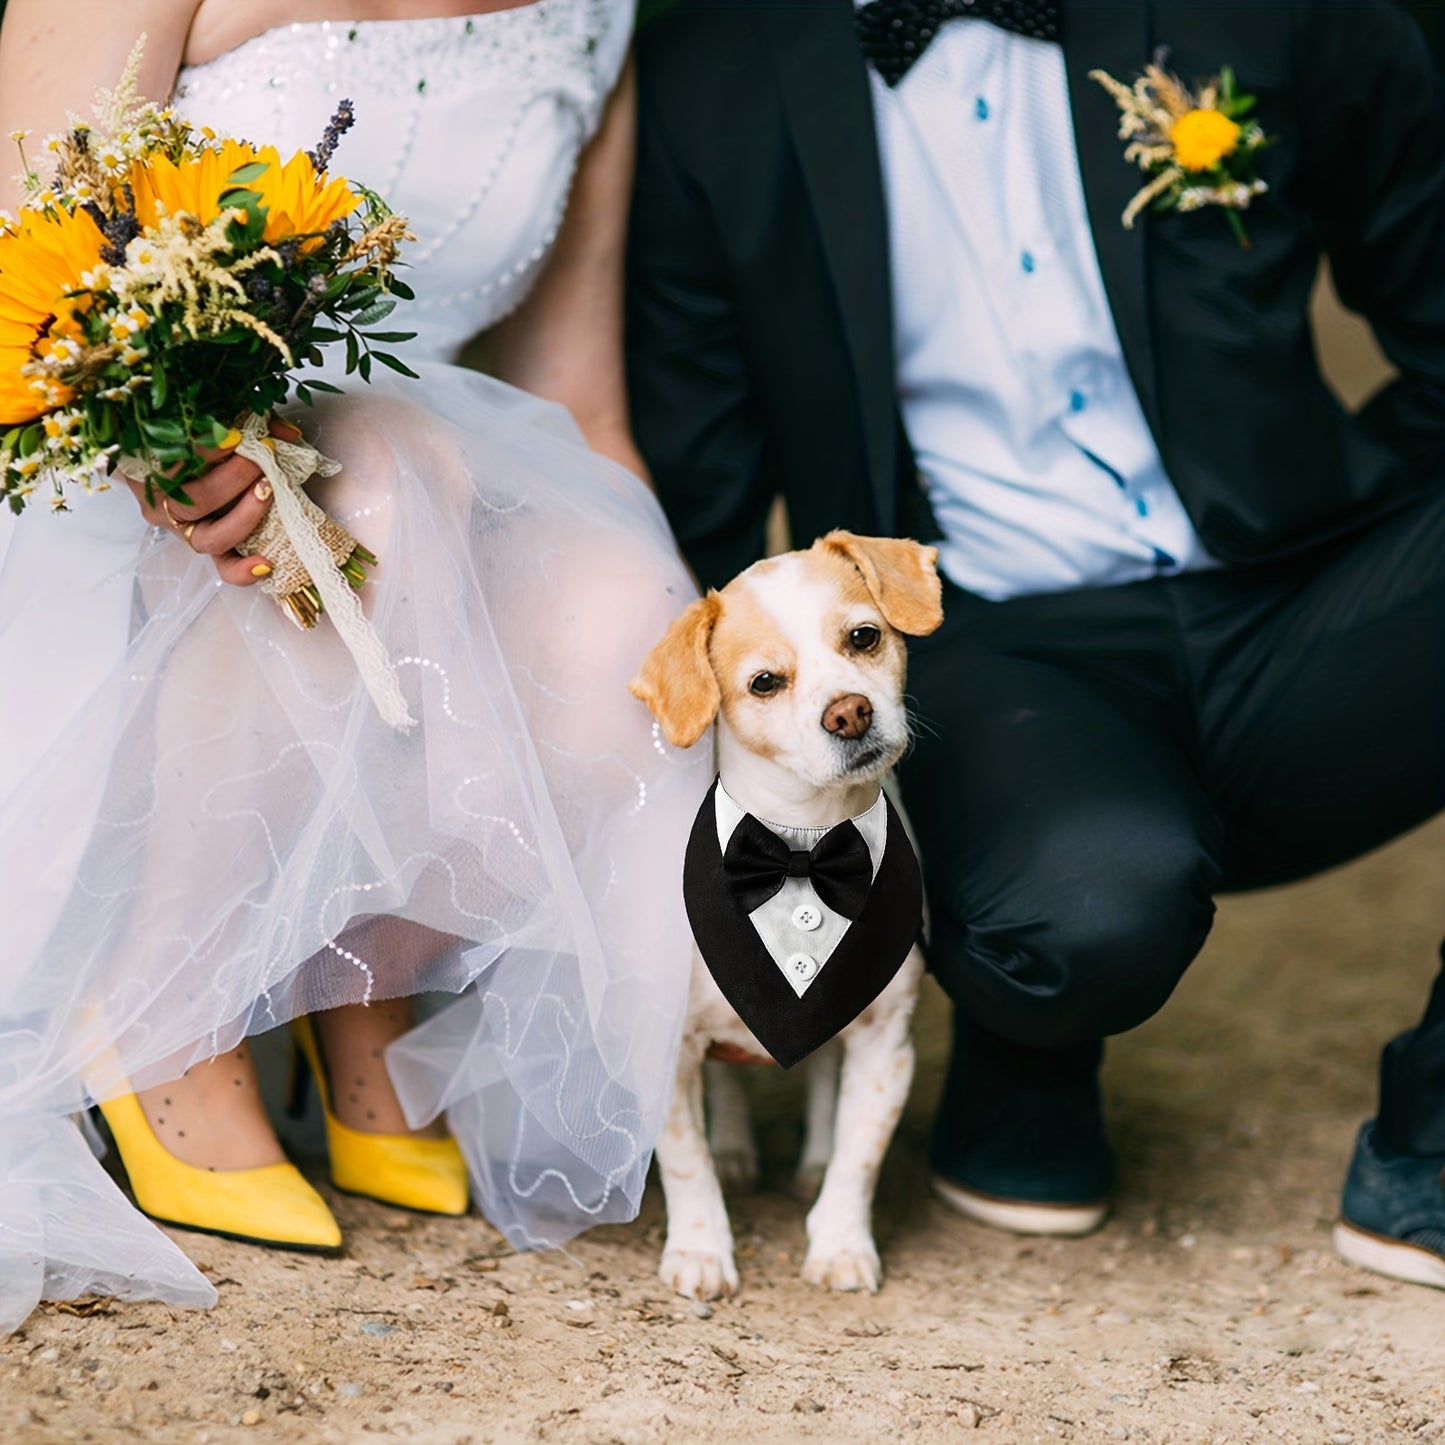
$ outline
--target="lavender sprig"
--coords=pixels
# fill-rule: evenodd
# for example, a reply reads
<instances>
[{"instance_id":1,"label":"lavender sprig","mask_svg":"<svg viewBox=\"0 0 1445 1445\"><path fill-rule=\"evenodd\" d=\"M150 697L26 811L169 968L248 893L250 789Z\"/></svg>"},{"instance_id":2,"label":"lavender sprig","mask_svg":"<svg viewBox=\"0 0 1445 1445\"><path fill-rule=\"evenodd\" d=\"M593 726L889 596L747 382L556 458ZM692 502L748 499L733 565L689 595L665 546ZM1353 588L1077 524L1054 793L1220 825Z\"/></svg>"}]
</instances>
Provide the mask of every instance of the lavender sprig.
<instances>
[{"instance_id":1,"label":"lavender sprig","mask_svg":"<svg viewBox=\"0 0 1445 1445\"><path fill-rule=\"evenodd\" d=\"M327 170L341 138L353 125L355 117L350 99L342 99L325 129L317 147L307 153L318 173L323 173Z\"/></svg>"}]
</instances>

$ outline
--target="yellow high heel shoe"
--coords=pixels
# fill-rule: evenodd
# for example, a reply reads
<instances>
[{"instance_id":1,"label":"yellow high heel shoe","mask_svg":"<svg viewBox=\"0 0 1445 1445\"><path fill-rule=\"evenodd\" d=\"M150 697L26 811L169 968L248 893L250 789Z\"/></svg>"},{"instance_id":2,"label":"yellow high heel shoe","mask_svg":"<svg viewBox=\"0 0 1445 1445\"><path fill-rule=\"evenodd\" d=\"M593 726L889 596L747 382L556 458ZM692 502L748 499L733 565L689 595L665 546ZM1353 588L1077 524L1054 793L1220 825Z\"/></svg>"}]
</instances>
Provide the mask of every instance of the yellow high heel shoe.
<instances>
[{"instance_id":1,"label":"yellow high heel shoe","mask_svg":"<svg viewBox=\"0 0 1445 1445\"><path fill-rule=\"evenodd\" d=\"M238 1170L214 1170L184 1164L161 1144L134 1093L109 1099L99 1106L125 1166L137 1204L143 1212L156 1221L247 1242L307 1252L334 1253L342 1244L340 1228L323 1200L290 1162Z\"/></svg>"},{"instance_id":2,"label":"yellow high heel shoe","mask_svg":"<svg viewBox=\"0 0 1445 1445\"><path fill-rule=\"evenodd\" d=\"M292 1021L293 1036L317 1089L324 1116L332 1182L341 1191L420 1212L456 1216L465 1214L470 1206L466 1164L454 1140L360 1132L342 1123L333 1112L331 1090L311 1018L302 1016ZM298 1076L292 1108L299 1104L301 1080Z\"/></svg>"}]
</instances>

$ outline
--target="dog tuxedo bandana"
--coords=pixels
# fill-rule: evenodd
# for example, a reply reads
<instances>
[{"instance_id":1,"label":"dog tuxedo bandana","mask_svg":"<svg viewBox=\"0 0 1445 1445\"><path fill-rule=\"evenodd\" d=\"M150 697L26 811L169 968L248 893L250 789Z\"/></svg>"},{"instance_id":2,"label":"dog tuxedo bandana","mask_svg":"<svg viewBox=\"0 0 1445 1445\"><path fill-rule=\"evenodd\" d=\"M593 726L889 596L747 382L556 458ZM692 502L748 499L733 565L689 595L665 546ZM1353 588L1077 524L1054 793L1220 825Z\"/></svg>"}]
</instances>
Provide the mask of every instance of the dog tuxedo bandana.
<instances>
[{"instance_id":1,"label":"dog tuxedo bandana","mask_svg":"<svg viewBox=\"0 0 1445 1445\"><path fill-rule=\"evenodd\" d=\"M694 822L684 862L684 900L698 948L717 985L738 1016L778 1063L789 1068L843 1029L883 991L919 938L922 920L922 890L918 862L895 810L882 792L866 813L829 828L801 828L762 820L743 810L716 781Z\"/></svg>"}]
</instances>

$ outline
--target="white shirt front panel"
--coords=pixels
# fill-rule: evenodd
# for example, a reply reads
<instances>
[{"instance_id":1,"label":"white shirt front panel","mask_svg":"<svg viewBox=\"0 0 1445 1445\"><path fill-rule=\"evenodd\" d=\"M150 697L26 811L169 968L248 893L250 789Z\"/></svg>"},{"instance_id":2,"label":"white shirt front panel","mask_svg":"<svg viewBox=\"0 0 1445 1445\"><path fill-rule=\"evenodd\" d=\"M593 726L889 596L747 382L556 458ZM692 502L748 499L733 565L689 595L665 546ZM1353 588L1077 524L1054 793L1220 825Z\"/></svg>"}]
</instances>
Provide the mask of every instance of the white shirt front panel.
<instances>
[{"instance_id":1,"label":"white shirt front panel","mask_svg":"<svg viewBox=\"0 0 1445 1445\"><path fill-rule=\"evenodd\" d=\"M774 963L800 998L806 992L853 922L823 904L809 880L790 876L784 880L781 890L749 914L750 921ZM869 853L873 877L877 875L887 843L887 807L881 790L872 807L851 821L862 836ZM715 815L720 849L725 852L733 832L747 813L719 784L715 790ZM793 827L760 817L756 820L785 842L790 850L810 851L830 829L826 827Z\"/></svg>"},{"instance_id":2,"label":"white shirt front panel","mask_svg":"<svg viewBox=\"0 0 1445 1445\"><path fill-rule=\"evenodd\" d=\"M988 598L1119 583L1211 564L1162 465L1125 366L1094 249L1077 160L1062 53L1057 45L1008 33L985 21L948 21L895 89L870 72L890 225L898 391L904 422L941 529L940 566L957 585Z\"/></svg>"}]
</instances>

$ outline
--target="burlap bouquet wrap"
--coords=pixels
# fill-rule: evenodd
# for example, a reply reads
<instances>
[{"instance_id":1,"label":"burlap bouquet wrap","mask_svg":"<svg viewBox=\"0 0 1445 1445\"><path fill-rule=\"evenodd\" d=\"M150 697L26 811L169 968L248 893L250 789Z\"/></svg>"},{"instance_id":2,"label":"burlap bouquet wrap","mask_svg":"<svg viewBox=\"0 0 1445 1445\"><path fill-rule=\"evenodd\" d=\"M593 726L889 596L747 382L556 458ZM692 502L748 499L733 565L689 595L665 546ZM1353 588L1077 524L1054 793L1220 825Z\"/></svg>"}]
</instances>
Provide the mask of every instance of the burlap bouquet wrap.
<instances>
[{"instance_id":1,"label":"burlap bouquet wrap","mask_svg":"<svg viewBox=\"0 0 1445 1445\"><path fill-rule=\"evenodd\" d=\"M239 424L241 439L234 452L256 464L272 487L272 504L261 524L235 549L243 555L262 555L274 570L260 585L301 628L314 627L318 614L326 613L355 660L362 679L385 722L403 732L415 726L387 650L364 614L358 593L342 570L358 550L358 539L330 517L306 494L305 485L313 476L334 476L341 464L325 456L303 440L289 441L269 435L269 416L248 414ZM149 476L149 466L129 457L121 465L128 476Z\"/></svg>"},{"instance_id":2,"label":"burlap bouquet wrap","mask_svg":"<svg viewBox=\"0 0 1445 1445\"><path fill-rule=\"evenodd\" d=\"M284 603L312 585L313 579L295 549L276 509L269 510L260 526L235 548L241 555L263 555L272 567L272 574L260 583L262 590ZM309 497L303 495L305 507L335 566L342 567L355 552L358 541L346 528L325 514ZM308 628L315 625L314 620L293 615L299 626Z\"/></svg>"}]
</instances>

